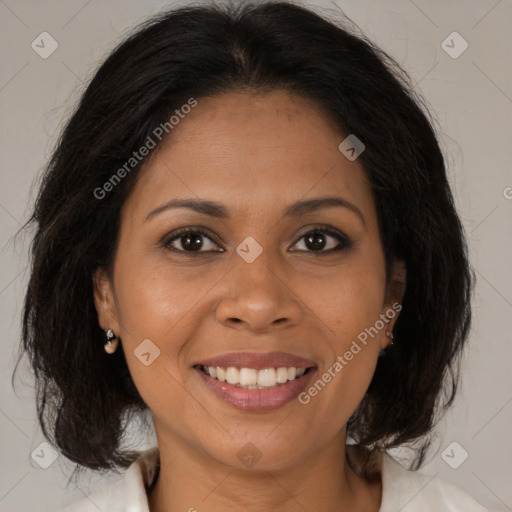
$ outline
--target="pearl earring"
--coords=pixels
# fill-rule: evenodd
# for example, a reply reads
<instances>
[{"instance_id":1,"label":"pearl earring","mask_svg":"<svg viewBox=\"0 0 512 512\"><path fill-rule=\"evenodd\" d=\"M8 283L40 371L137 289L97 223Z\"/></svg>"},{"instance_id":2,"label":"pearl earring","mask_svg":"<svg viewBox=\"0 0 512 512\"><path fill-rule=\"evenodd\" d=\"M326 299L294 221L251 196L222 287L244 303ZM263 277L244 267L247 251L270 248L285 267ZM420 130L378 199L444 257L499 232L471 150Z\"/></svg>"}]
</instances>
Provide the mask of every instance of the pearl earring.
<instances>
[{"instance_id":1,"label":"pearl earring","mask_svg":"<svg viewBox=\"0 0 512 512\"><path fill-rule=\"evenodd\" d=\"M113 331L110 327L109 329L105 331L106 335L107 341L104 346L105 352L108 354L113 354L116 350L118 346L119 338L118 338L114 335Z\"/></svg>"}]
</instances>

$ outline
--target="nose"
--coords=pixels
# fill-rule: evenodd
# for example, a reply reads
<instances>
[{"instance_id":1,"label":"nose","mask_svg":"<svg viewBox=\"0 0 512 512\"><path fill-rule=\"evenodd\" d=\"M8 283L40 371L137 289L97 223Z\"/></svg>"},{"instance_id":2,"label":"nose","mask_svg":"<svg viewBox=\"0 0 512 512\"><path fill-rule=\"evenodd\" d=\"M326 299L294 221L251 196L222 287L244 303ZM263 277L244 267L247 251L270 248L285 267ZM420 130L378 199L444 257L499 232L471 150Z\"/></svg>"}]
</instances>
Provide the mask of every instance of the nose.
<instances>
[{"instance_id":1,"label":"nose","mask_svg":"<svg viewBox=\"0 0 512 512\"><path fill-rule=\"evenodd\" d=\"M228 327L248 330L252 332L263 333L296 325L300 322L303 310L300 300L290 287L287 282L261 258L250 264L243 261L238 262L237 268L228 273L223 284L223 296L217 304L216 311L217 320Z\"/></svg>"}]
</instances>

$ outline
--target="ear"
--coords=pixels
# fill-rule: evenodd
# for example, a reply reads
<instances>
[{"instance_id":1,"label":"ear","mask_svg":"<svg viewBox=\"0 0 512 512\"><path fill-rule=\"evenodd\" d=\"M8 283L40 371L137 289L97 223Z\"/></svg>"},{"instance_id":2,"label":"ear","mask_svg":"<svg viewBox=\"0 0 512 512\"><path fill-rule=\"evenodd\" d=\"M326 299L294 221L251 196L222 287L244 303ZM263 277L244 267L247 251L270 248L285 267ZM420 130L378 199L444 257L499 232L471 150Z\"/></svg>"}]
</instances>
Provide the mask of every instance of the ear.
<instances>
[{"instance_id":1,"label":"ear","mask_svg":"<svg viewBox=\"0 0 512 512\"><path fill-rule=\"evenodd\" d=\"M115 334L119 336L119 325L115 306L112 283L106 271L102 268L98 268L93 275L94 301L100 327L104 330L112 328Z\"/></svg>"},{"instance_id":2,"label":"ear","mask_svg":"<svg viewBox=\"0 0 512 512\"><path fill-rule=\"evenodd\" d=\"M407 272L405 262L401 260L394 260L392 266L390 280L387 287L383 310L384 315L389 317L385 330L392 333L395 324L402 308L402 303L406 287L406 280ZM381 338L381 348L384 348L391 343L391 339L384 332Z\"/></svg>"}]
</instances>

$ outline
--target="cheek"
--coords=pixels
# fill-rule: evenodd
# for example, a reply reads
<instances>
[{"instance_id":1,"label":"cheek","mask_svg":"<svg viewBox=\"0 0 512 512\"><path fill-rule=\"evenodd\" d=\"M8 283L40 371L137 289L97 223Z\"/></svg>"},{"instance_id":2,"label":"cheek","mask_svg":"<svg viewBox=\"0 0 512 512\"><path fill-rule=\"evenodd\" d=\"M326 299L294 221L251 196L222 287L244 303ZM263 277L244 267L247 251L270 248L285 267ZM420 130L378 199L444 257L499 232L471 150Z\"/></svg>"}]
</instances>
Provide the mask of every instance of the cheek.
<instances>
[{"instance_id":1,"label":"cheek","mask_svg":"<svg viewBox=\"0 0 512 512\"><path fill-rule=\"evenodd\" d=\"M316 408L320 418L324 414L331 416L333 428L347 421L362 399L374 374L380 348L380 340L385 330L380 328L382 323L380 319L385 293L385 269L383 257L379 258L378 248L366 257L360 253L349 260L319 286L314 286L313 305L316 314L329 329L328 338L325 343L323 363L304 400L317 400Z\"/></svg>"},{"instance_id":2,"label":"cheek","mask_svg":"<svg viewBox=\"0 0 512 512\"><path fill-rule=\"evenodd\" d=\"M188 278L174 268L163 258L155 259L146 257L138 259L134 257L120 260L116 267L116 308L119 322L122 328L131 339L153 337L161 340L185 315L190 313L201 296L205 294L205 281L196 277L192 279Z\"/></svg>"},{"instance_id":3,"label":"cheek","mask_svg":"<svg viewBox=\"0 0 512 512\"><path fill-rule=\"evenodd\" d=\"M120 246L119 255L116 261L114 276L117 314L124 353L134 383L145 402L154 411L168 410L171 403L176 407L183 407L187 397L180 394L184 358L188 357L188 342L200 323L208 314L209 301L205 299L208 292L220 278L219 272L205 266L194 270L183 270L172 264L163 255L137 255L137 247Z\"/></svg>"},{"instance_id":4,"label":"cheek","mask_svg":"<svg viewBox=\"0 0 512 512\"><path fill-rule=\"evenodd\" d=\"M304 289L310 298L309 302L337 339L343 340L352 339L367 328L374 324L382 310L385 293L385 275L384 262L375 257L366 259L356 255L321 281L307 283Z\"/></svg>"},{"instance_id":5,"label":"cheek","mask_svg":"<svg viewBox=\"0 0 512 512\"><path fill-rule=\"evenodd\" d=\"M176 385L171 382L176 374L177 356L184 342L180 338L180 329L185 312L193 307L193 293L181 285L173 282L170 275L165 275L166 269L161 264L138 258L135 251L125 248L118 252L119 256L116 261L114 280L115 284L116 308L119 330L126 361L135 384L144 400L151 408L153 400L158 400L158 390L167 389Z\"/></svg>"}]
</instances>

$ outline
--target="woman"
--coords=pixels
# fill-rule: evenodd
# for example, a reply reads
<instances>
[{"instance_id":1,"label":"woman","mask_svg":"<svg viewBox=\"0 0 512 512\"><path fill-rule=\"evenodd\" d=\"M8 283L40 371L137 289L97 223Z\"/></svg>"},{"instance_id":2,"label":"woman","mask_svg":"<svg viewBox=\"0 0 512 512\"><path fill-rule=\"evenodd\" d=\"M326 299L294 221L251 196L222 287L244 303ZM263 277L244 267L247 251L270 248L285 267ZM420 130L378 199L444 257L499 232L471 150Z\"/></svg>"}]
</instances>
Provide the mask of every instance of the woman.
<instances>
[{"instance_id":1,"label":"woman","mask_svg":"<svg viewBox=\"0 0 512 512\"><path fill-rule=\"evenodd\" d=\"M24 309L23 346L33 365L38 388L38 413L44 433L64 455L81 466L97 470L129 468L117 482L93 492L69 511L277 510L365 511L486 510L465 493L443 481L403 469L385 450L414 442L417 451L413 470L421 465L434 424L456 395L458 363L470 326L471 280L464 237L447 181L443 158L433 129L397 64L366 40L304 8L280 2L182 8L155 17L122 43L100 67L67 125L48 166L31 221L38 225L32 251L33 267ZM129 418L150 410L159 446L141 453L121 447Z\"/></svg>"}]
</instances>

